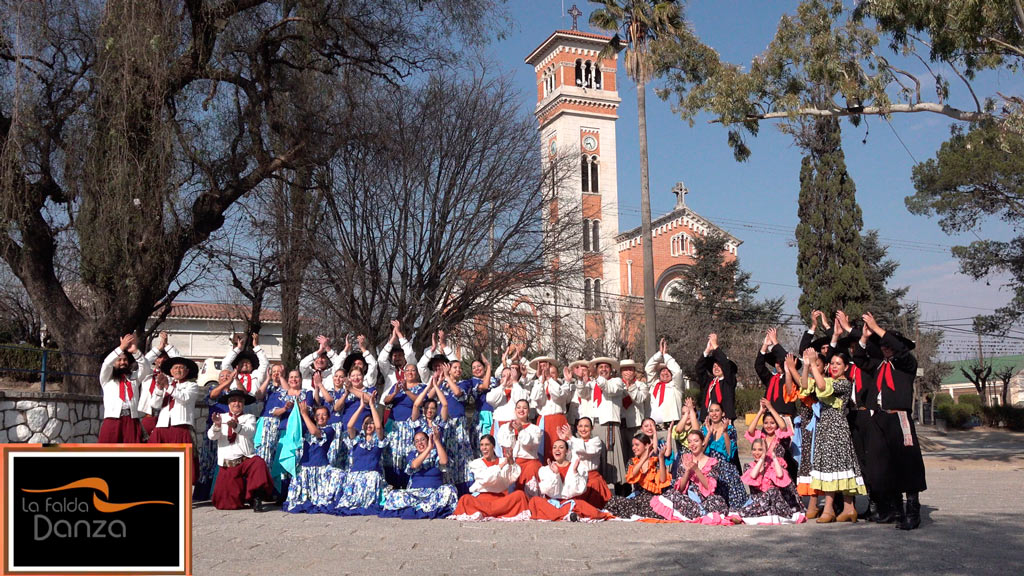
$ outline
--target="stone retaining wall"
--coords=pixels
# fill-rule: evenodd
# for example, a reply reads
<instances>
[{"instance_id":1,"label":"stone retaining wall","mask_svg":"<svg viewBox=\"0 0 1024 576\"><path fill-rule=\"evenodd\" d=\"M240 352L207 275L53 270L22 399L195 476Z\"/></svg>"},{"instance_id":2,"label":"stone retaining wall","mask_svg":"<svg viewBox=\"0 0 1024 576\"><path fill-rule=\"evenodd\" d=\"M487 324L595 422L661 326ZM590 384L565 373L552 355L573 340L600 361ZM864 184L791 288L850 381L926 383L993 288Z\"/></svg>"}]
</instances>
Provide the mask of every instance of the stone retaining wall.
<instances>
[{"instance_id":1,"label":"stone retaining wall","mask_svg":"<svg viewBox=\"0 0 1024 576\"><path fill-rule=\"evenodd\" d=\"M0 390L0 443L96 443L102 418L102 397L98 395L7 391ZM207 407L200 402L194 417L194 427L197 434L205 434L206 428Z\"/></svg>"}]
</instances>

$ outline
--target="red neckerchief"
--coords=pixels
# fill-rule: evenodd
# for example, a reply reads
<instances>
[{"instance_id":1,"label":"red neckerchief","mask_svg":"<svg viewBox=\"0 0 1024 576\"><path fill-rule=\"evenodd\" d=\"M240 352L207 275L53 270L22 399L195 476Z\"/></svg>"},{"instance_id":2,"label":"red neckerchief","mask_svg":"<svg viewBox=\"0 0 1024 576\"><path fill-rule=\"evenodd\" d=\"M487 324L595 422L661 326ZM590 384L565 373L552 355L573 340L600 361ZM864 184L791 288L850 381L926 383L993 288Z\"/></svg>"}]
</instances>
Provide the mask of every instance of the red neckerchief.
<instances>
[{"instance_id":1,"label":"red neckerchief","mask_svg":"<svg viewBox=\"0 0 1024 576\"><path fill-rule=\"evenodd\" d=\"M659 380L659 382L655 386L653 390L652 396L658 399L658 406L663 405L667 382Z\"/></svg>"},{"instance_id":2,"label":"red neckerchief","mask_svg":"<svg viewBox=\"0 0 1024 576\"><path fill-rule=\"evenodd\" d=\"M245 381L245 389L247 393L251 393L252 383L252 376L250 372L245 374L238 374L238 381L240 384Z\"/></svg>"},{"instance_id":3,"label":"red neckerchief","mask_svg":"<svg viewBox=\"0 0 1024 576\"><path fill-rule=\"evenodd\" d=\"M593 395L595 404L595 407L599 407L602 402L602 391L596 380L594 382L594 391Z\"/></svg>"},{"instance_id":4,"label":"red neckerchief","mask_svg":"<svg viewBox=\"0 0 1024 576\"><path fill-rule=\"evenodd\" d=\"M882 364L877 377L877 385L880 392L883 388L883 383L888 386L889 389L895 391L895 388L892 373L892 364L887 360L882 362Z\"/></svg>"},{"instance_id":5,"label":"red neckerchief","mask_svg":"<svg viewBox=\"0 0 1024 576\"><path fill-rule=\"evenodd\" d=\"M862 371L855 365L851 365L849 373L851 378L855 383L855 388L857 393L861 392L862 386Z\"/></svg>"},{"instance_id":6,"label":"red neckerchief","mask_svg":"<svg viewBox=\"0 0 1024 576\"><path fill-rule=\"evenodd\" d=\"M713 390L715 391L718 404L722 402L722 395L720 385L721 378L716 376L709 384L705 402L706 407L710 405L711 401L711 394Z\"/></svg>"},{"instance_id":7,"label":"red neckerchief","mask_svg":"<svg viewBox=\"0 0 1024 576\"><path fill-rule=\"evenodd\" d=\"M122 402L130 402L133 398L133 388L129 379L125 376L121 374L119 381L119 395Z\"/></svg>"},{"instance_id":8,"label":"red neckerchief","mask_svg":"<svg viewBox=\"0 0 1024 576\"><path fill-rule=\"evenodd\" d=\"M234 427L229 427L228 435L228 439L229 443L233 443L236 441L237 437L237 432L236 432Z\"/></svg>"},{"instance_id":9,"label":"red neckerchief","mask_svg":"<svg viewBox=\"0 0 1024 576\"><path fill-rule=\"evenodd\" d=\"M781 374L778 373L773 375L769 383L766 398L770 401L774 402L778 400L780 392L780 388Z\"/></svg>"},{"instance_id":10,"label":"red neckerchief","mask_svg":"<svg viewBox=\"0 0 1024 576\"><path fill-rule=\"evenodd\" d=\"M172 395L170 395L169 390L164 392L166 393L164 400L163 405L169 408L173 408L175 404L175 401ZM177 380L173 380L170 387L175 389L178 382Z\"/></svg>"},{"instance_id":11,"label":"red neckerchief","mask_svg":"<svg viewBox=\"0 0 1024 576\"><path fill-rule=\"evenodd\" d=\"M156 387L157 381L158 376L160 375L160 371L155 371L153 375L151 381L151 385L149 391L151 395L154 393Z\"/></svg>"},{"instance_id":12,"label":"red neckerchief","mask_svg":"<svg viewBox=\"0 0 1024 576\"><path fill-rule=\"evenodd\" d=\"M627 393L623 398L622 404L624 409L629 409L633 404L633 400L632 400L627 391ZM630 385L627 385L627 390L629 386Z\"/></svg>"}]
</instances>

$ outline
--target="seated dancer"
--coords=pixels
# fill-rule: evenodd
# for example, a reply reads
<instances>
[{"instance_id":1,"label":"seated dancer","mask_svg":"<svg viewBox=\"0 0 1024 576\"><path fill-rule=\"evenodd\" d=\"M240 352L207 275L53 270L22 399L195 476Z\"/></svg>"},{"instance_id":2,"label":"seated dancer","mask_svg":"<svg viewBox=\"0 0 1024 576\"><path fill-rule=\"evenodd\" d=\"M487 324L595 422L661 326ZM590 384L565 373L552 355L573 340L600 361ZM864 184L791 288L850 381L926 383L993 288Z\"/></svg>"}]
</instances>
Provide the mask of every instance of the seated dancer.
<instances>
[{"instance_id":1,"label":"seated dancer","mask_svg":"<svg viewBox=\"0 0 1024 576\"><path fill-rule=\"evenodd\" d=\"M825 509L817 519L817 523L840 522L857 522L857 514L854 504L854 495L867 493L853 446L849 425L845 415L846 402L852 391L852 384L847 378L849 359L845 352L838 352L833 355L828 365L830 377L826 378L819 362L820 355L811 349L807 349L804 356L805 374L809 366L813 378L808 379L808 386L814 386L820 409L819 419L816 427L811 469L811 488L826 495ZM836 517L833 505L836 494L843 498L843 512Z\"/></svg>"},{"instance_id":2,"label":"seated dancer","mask_svg":"<svg viewBox=\"0 0 1024 576\"><path fill-rule=\"evenodd\" d=\"M677 477L670 490L666 490L661 496L651 499L651 506L661 517L671 520L696 521L711 524L729 524L742 522L737 515L729 515L730 508L723 493L726 492L719 488L719 480L726 474L731 473L733 465L718 458L716 453L710 455L704 451L705 440L704 435L699 429L692 429L687 436L687 452L682 456Z\"/></svg>"},{"instance_id":3,"label":"seated dancer","mask_svg":"<svg viewBox=\"0 0 1024 576\"><path fill-rule=\"evenodd\" d=\"M263 382L268 369L269 363L265 354L259 343L259 334L254 332L251 336L253 347L252 351L244 349L245 337L241 335L236 335L234 341L235 346L221 361L221 369L229 367L236 370L236 378L227 386L244 390L249 394L254 395ZM219 397L228 387L219 385L210 394L211 400L219 400ZM258 416L260 411L257 405L246 405L246 413Z\"/></svg>"},{"instance_id":4,"label":"seated dancer","mask_svg":"<svg viewBox=\"0 0 1024 576\"><path fill-rule=\"evenodd\" d=\"M792 430L786 426L786 420L776 412L773 405L766 399L762 398L760 402L760 409L750 427L745 434L745 438L752 443L758 440L764 440L764 450L771 458L781 460L782 466L787 472L792 482L778 486L784 499L794 512L803 512L804 509L795 485L795 470L790 468L797 465L789 450L789 441L793 434ZM756 428L759 421L763 423L760 429Z\"/></svg>"},{"instance_id":5,"label":"seated dancer","mask_svg":"<svg viewBox=\"0 0 1024 576\"><path fill-rule=\"evenodd\" d=\"M679 364L667 351L668 344L663 337L659 344L659 351L650 358L645 367L650 394L650 416L657 425L668 425L681 419L681 408L683 400L683 373ZM664 438L669 438L667 433Z\"/></svg>"},{"instance_id":6,"label":"seated dancer","mask_svg":"<svg viewBox=\"0 0 1024 576\"><path fill-rule=\"evenodd\" d=\"M150 398L156 387L157 379L162 370L162 364L168 358L181 356L174 346L168 344L168 334L165 330L159 333L158 339L154 340L152 349L145 356L152 368L152 373L148 379L142 382L138 403L139 412L142 416L141 422L146 438L151 434L156 424L156 413L150 413Z\"/></svg>"},{"instance_id":7,"label":"seated dancer","mask_svg":"<svg viewBox=\"0 0 1024 576\"><path fill-rule=\"evenodd\" d=\"M520 474L515 483L515 489L525 491L529 497L539 494L537 473L541 466L538 456L538 451L543 439L543 433L539 427L529 422L529 400L523 399L515 403L515 420L506 424L499 430L498 441L503 450L503 455L507 450L521 470Z\"/></svg>"},{"instance_id":8,"label":"seated dancer","mask_svg":"<svg viewBox=\"0 0 1024 576\"><path fill-rule=\"evenodd\" d=\"M443 483L443 469L449 462L441 437L442 431L433 425L429 435L420 429L414 437L414 451L406 456L407 466L405 471L410 480L407 489L394 490L385 496L380 516L384 517L399 517L405 519L425 519L447 517L454 511L457 501L457 494L453 486Z\"/></svg>"},{"instance_id":9,"label":"seated dancer","mask_svg":"<svg viewBox=\"0 0 1024 576\"><path fill-rule=\"evenodd\" d=\"M387 443L384 428L373 397L364 395L360 396L358 408L348 420L346 444L349 461L342 485L342 492L337 504L335 513L341 515L377 515L381 510L380 505L390 488L384 478L382 464L384 449ZM361 421L361 431L357 432L356 423Z\"/></svg>"},{"instance_id":10,"label":"seated dancer","mask_svg":"<svg viewBox=\"0 0 1024 576\"><path fill-rule=\"evenodd\" d=\"M267 463L254 452L254 438L256 430L256 417L244 413L244 405L254 403L256 398L236 388L227 392L221 399L228 405L228 413L217 414L207 432L208 438L217 442L217 460L220 467L212 497L213 506L220 510L240 510L244 503L250 503L254 512L264 512L266 508L264 501L273 498L273 489Z\"/></svg>"},{"instance_id":11,"label":"seated dancer","mask_svg":"<svg viewBox=\"0 0 1024 576\"><path fill-rule=\"evenodd\" d=\"M559 430L559 438L567 442L571 459L579 461L578 468L578 473L586 477L586 490L578 497L598 509L603 508L612 495L608 485L600 471L601 462L604 450L602 441L598 438L592 436L593 426L590 417L582 416L576 423L577 436L573 437L568 425Z\"/></svg>"},{"instance_id":12,"label":"seated dancer","mask_svg":"<svg viewBox=\"0 0 1024 576\"><path fill-rule=\"evenodd\" d=\"M309 406L303 401L297 406L306 429L303 440L302 452L296 475L289 484L287 499L284 505L285 510L292 513L332 513L336 509L344 478L344 472L330 465L327 454L334 435L334 430L326 426L330 410L324 406L316 406L315 420L309 415Z\"/></svg>"},{"instance_id":13,"label":"seated dancer","mask_svg":"<svg viewBox=\"0 0 1024 576\"><path fill-rule=\"evenodd\" d=\"M561 520L578 521L582 519L601 520L613 518L612 514L602 511L579 497L587 490L587 476L579 472L580 459L568 460L568 444L563 439L557 439L552 447L552 460L548 465L541 468L538 473L541 496L536 496L529 499L530 514L532 519L554 521Z\"/></svg>"},{"instance_id":14,"label":"seated dancer","mask_svg":"<svg viewBox=\"0 0 1024 576\"><path fill-rule=\"evenodd\" d=\"M157 413L157 421L148 443L188 444L192 455L193 467L193 484L197 483L199 474L198 463L198 453L193 444L193 427L195 403L203 391L196 381L198 374L198 366L194 361L180 356L163 361L164 372L160 375L150 401L150 409Z\"/></svg>"},{"instance_id":15,"label":"seated dancer","mask_svg":"<svg viewBox=\"0 0 1024 576\"><path fill-rule=\"evenodd\" d=\"M118 346L103 361L99 376L103 398L103 421L100 428L98 439L98 443L142 443L142 427L139 420L138 400L141 383L149 376L151 369L148 362L138 349L136 335L128 334L121 338Z\"/></svg>"},{"instance_id":16,"label":"seated dancer","mask_svg":"<svg viewBox=\"0 0 1024 576\"><path fill-rule=\"evenodd\" d=\"M486 434L480 440L480 450L483 456L470 462L470 472L473 480L469 493L459 498L454 514L455 519L512 518L524 517L529 505L525 492L517 490L508 491L518 478L521 472L510 450L504 458L498 458L495 453L495 441L493 436Z\"/></svg>"},{"instance_id":17,"label":"seated dancer","mask_svg":"<svg viewBox=\"0 0 1024 576\"><path fill-rule=\"evenodd\" d=\"M628 496L614 496L606 503L605 510L618 518L660 518L659 514L652 509L651 500L671 484L671 478L664 460L664 452L656 449L651 438L645 434L639 433L632 439L632 451L634 455L626 474L626 481L633 485L633 492Z\"/></svg>"},{"instance_id":18,"label":"seated dancer","mask_svg":"<svg viewBox=\"0 0 1024 576\"><path fill-rule=\"evenodd\" d=\"M689 432L695 429L700 429L694 424L698 422L696 413L697 409L693 398L687 397L684 401L679 421L671 428L671 437L674 444L680 447L682 452L686 451L688 444L688 440Z\"/></svg>"},{"instance_id":19,"label":"seated dancer","mask_svg":"<svg viewBox=\"0 0 1024 576\"><path fill-rule=\"evenodd\" d=\"M313 378L314 374L319 374L321 383L333 383L332 376L334 371L341 367L342 358L331 349L329 338L323 335L319 335L315 338L319 345L316 350L303 358L299 364L299 370L302 377L302 386L303 390L311 391L315 388Z\"/></svg>"},{"instance_id":20,"label":"seated dancer","mask_svg":"<svg viewBox=\"0 0 1024 576\"><path fill-rule=\"evenodd\" d=\"M730 421L725 418L721 407L716 402L712 402L707 416L704 423L700 428L705 446L704 452L719 461L730 464L716 473L720 491L725 496L730 512L737 512L745 503L747 499L747 494L741 479L741 471L734 465L738 451L736 431ZM693 429L698 429L696 421L690 421Z\"/></svg>"},{"instance_id":21,"label":"seated dancer","mask_svg":"<svg viewBox=\"0 0 1024 576\"><path fill-rule=\"evenodd\" d=\"M569 370L565 369L566 380L560 381L558 377L556 358L548 356L542 356L533 359L529 365L535 369L535 381L531 390L530 397L531 406L536 410L537 416L536 424L540 427L544 435L543 442L539 454L541 461L546 462L551 458L551 446L558 437L558 432L561 427L569 425L565 416L566 406L571 397L572 391L568 382Z\"/></svg>"},{"instance_id":22,"label":"seated dancer","mask_svg":"<svg viewBox=\"0 0 1024 576\"><path fill-rule=\"evenodd\" d=\"M671 474L674 473L676 459L675 446L673 441L664 439L658 437L658 433L657 426L653 418L643 418L639 431L649 436L654 439L655 449L665 451L666 464Z\"/></svg>"},{"instance_id":23,"label":"seated dancer","mask_svg":"<svg viewBox=\"0 0 1024 576\"><path fill-rule=\"evenodd\" d=\"M767 517L791 518L794 513L791 505L783 495L780 489L792 486L792 481L787 472L785 461L772 455L768 449L766 440L757 437L752 444L751 450L753 461L746 464L742 480L750 489L750 500L739 512L744 519L751 519Z\"/></svg>"}]
</instances>

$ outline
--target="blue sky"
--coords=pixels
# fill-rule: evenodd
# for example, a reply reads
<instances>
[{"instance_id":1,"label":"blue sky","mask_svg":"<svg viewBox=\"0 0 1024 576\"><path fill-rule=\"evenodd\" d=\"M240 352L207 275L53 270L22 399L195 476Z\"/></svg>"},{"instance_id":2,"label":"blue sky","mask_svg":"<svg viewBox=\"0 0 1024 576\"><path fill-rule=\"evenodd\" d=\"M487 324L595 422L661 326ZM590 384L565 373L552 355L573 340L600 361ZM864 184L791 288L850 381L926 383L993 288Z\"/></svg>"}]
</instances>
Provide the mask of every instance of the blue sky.
<instances>
[{"instance_id":1,"label":"blue sky","mask_svg":"<svg viewBox=\"0 0 1024 576\"><path fill-rule=\"evenodd\" d=\"M693 129L672 113L670 105L649 91L647 101L652 210L655 217L672 209L674 198L669 189L680 180L690 189L687 205L745 241L740 248L741 265L761 287L763 296L785 296L789 313L795 311L799 292L795 275L796 249L787 245L795 228L801 152L771 124L763 124L760 136L747 142L754 153L746 163L736 163L726 142L726 130L707 123L708 117L699 118ZM843 122L843 136L847 167L855 180L866 229L877 229L891 246L890 255L902 263L894 283L910 287L909 298L919 301L926 320L954 323L1004 304L1011 297L1007 289L1000 290L1001 278L976 283L961 274L947 247L968 241L974 236L950 237L941 231L935 219L912 215L905 209L904 198L914 192L910 178L913 163L931 158L949 133L950 119L933 114L894 115L890 124L875 116L857 128ZM793 11L798 2L753 0L705 1L687 3L686 15L700 37L730 62L746 64L769 44L781 15ZM517 0L508 4L514 26L485 51L522 93L523 112L532 112L536 99L536 76L522 60L554 30L570 28L571 19L563 14L573 3L559 0ZM619 94L622 99L617 126L620 232L639 225L639 163L635 87L619 67ZM995 73L983 79L980 94L1022 93L1022 79ZM973 336L948 333L946 351L948 357L961 358L977 345ZM979 232L983 237L1008 238L1012 230L995 220ZM985 340L993 352L1021 350L1024 340L1006 340L1003 349L995 338ZM593 6L580 0L580 30L591 31L586 21ZM965 105L966 91L951 84L951 103ZM925 70L923 65L915 61L911 71Z\"/></svg>"}]
</instances>

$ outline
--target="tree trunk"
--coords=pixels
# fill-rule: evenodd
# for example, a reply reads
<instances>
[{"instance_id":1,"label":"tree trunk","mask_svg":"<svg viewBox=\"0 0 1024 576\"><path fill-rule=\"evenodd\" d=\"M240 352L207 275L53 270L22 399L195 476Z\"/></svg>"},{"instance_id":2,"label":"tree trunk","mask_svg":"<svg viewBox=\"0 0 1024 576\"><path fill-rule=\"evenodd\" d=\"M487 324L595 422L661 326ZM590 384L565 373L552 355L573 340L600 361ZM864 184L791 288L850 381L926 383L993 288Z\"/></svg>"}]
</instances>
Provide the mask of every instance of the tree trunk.
<instances>
[{"instance_id":1,"label":"tree trunk","mask_svg":"<svg viewBox=\"0 0 1024 576\"><path fill-rule=\"evenodd\" d=\"M282 349L281 361L287 368L296 367L299 360L300 301L305 271L311 260L310 244L306 241L311 237L306 229L310 222L310 201L312 174L312 168L307 166L296 170L292 181L279 188L283 196L275 209L287 211L278 215L279 268L281 283L281 308L282 330L281 345Z\"/></svg>"},{"instance_id":2,"label":"tree trunk","mask_svg":"<svg viewBox=\"0 0 1024 576\"><path fill-rule=\"evenodd\" d=\"M651 226L651 211L650 202L646 112L646 83L639 79L636 83L637 89L637 95L641 182L642 251L643 255L645 350L648 358L654 355L657 351L656 303L652 231Z\"/></svg>"}]
</instances>

